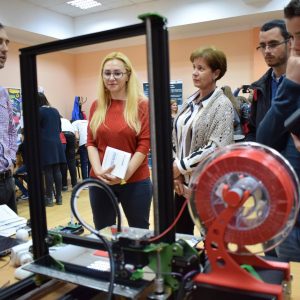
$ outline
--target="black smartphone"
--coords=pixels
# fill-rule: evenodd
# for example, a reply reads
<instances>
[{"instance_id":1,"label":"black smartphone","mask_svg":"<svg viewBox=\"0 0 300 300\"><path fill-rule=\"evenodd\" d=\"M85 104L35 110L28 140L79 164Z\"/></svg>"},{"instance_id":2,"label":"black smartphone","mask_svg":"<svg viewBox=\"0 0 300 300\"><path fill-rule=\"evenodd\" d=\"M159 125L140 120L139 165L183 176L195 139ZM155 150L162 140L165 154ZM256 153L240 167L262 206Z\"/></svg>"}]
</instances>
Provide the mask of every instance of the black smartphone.
<instances>
[{"instance_id":1,"label":"black smartphone","mask_svg":"<svg viewBox=\"0 0 300 300\"><path fill-rule=\"evenodd\" d=\"M249 90L250 86L251 85L243 85L242 88L242 92L245 93L250 93L250 88Z\"/></svg>"},{"instance_id":2,"label":"black smartphone","mask_svg":"<svg viewBox=\"0 0 300 300\"><path fill-rule=\"evenodd\" d=\"M286 129L290 132L294 134L300 138L300 108L299 108L285 120L284 125Z\"/></svg>"}]
</instances>

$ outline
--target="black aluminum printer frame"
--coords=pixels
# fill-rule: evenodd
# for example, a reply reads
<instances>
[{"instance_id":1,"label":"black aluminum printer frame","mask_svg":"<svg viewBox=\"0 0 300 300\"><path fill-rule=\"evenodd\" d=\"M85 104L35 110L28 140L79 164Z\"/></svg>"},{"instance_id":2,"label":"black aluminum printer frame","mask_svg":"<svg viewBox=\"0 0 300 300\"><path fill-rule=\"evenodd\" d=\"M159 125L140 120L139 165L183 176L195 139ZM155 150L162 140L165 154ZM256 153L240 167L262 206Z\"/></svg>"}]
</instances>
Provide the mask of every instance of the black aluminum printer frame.
<instances>
[{"instance_id":1,"label":"black aluminum printer frame","mask_svg":"<svg viewBox=\"0 0 300 300\"><path fill-rule=\"evenodd\" d=\"M46 212L44 202L44 197L41 162L40 158L38 106L36 99L37 91L37 73L36 56L44 54L99 43L142 35L146 35L146 42L149 88L151 136L152 168L155 234L157 235L163 232L174 220L173 188L172 171L171 126L169 84L170 80L169 71L168 31L166 25L166 19L155 14L146 14L140 17L143 22L138 24L61 40L20 49L21 82L24 120L24 131L26 142L26 151L28 155L27 169L29 176L30 216L32 232L34 258L38 259L49 254L48 247L46 242L47 230ZM175 242L175 230L173 229L160 239L162 241L170 243ZM70 237L68 242L77 244L75 236Z\"/></svg>"}]
</instances>

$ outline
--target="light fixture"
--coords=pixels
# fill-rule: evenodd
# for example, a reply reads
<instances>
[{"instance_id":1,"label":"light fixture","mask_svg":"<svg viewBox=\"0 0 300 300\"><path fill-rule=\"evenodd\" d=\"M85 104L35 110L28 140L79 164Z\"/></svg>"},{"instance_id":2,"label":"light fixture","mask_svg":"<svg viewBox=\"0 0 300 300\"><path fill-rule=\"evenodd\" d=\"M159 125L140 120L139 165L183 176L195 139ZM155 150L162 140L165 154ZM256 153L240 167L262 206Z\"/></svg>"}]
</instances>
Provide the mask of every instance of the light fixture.
<instances>
[{"instance_id":1,"label":"light fixture","mask_svg":"<svg viewBox=\"0 0 300 300\"><path fill-rule=\"evenodd\" d=\"M68 1L67 4L71 5L84 10L87 9L98 6L103 5L99 2L94 0L75 0L71 1Z\"/></svg>"}]
</instances>

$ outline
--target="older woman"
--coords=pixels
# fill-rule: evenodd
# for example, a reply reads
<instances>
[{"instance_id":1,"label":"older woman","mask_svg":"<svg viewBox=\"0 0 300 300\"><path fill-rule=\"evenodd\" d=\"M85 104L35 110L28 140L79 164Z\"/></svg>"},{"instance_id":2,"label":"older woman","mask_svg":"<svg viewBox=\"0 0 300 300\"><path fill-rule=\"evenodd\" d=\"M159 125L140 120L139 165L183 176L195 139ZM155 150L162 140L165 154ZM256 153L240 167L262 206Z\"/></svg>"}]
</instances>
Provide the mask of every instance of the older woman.
<instances>
[{"instance_id":1,"label":"older woman","mask_svg":"<svg viewBox=\"0 0 300 300\"><path fill-rule=\"evenodd\" d=\"M105 57L100 68L100 76L98 92L98 98L91 107L88 129L87 149L92 168L91 177L98 178L110 186L121 204L130 227L149 228L149 217L152 194L152 185L147 160L147 156L150 146L150 135L148 101L144 96L139 82L130 60L123 54L119 52L112 52ZM90 187L90 197L95 227L99 230L105 227L115 224L116 218L112 204L105 193L96 187ZM105 151L108 146L131 153L131 157L125 177L125 182L111 173L113 168L103 169L103 160Z\"/></svg>"},{"instance_id":2,"label":"older woman","mask_svg":"<svg viewBox=\"0 0 300 300\"><path fill-rule=\"evenodd\" d=\"M173 165L173 171L175 191L175 202L176 212L179 212L185 200L185 187L188 186L192 172L201 161L218 147L224 146L233 143L233 129L234 111L233 106L229 99L225 96L221 88L216 87L216 82L223 77L227 69L227 63L225 54L221 51L208 46L209 48L197 49L191 54L190 59L193 67L192 78L195 86L198 90L194 94L188 98L174 122L173 137L173 145L175 157ZM187 208L186 208L176 227L176 231L182 233L193 234L194 225Z\"/></svg>"}]
</instances>

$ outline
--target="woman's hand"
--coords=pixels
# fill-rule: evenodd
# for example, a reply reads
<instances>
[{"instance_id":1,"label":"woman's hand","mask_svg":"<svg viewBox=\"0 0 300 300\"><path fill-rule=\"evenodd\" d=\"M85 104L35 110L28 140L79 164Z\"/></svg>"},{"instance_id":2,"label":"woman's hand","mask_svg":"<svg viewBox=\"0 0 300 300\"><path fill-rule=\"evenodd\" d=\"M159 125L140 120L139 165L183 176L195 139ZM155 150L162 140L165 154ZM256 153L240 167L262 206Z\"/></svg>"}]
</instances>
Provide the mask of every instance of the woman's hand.
<instances>
[{"instance_id":1,"label":"woman's hand","mask_svg":"<svg viewBox=\"0 0 300 300\"><path fill-rule=\"evenodd\" d=\"M114 185L119 184L121 183L121 179L111 174L111 173L114 168L114 166L113 166L109 168L104 170L102 168L102 170L97 172L94 170L95 175L102 181L107 184L110 185Z\"/></svg>"},{"instance_id":2,"label":"woman's hand","mask_svg":"<svg viewBox=\"0 0 300 300\"><path fill-rule=\"evenodd\" d=\"M179 195L183 195L184 193L184 187L183 180L183 176L179 176L175 179L174 180L174 186L175 192Z\"/></svg>"},{"instance_id":3,"label":"woman's hand","mask_svg":"<svg viewBox=\"0 0 300 300\"><path fill-rule=\"evenodd\" d=\"M180 171L175 161L173 163L173 178L175 179L181 175Z\"/></svg>"}]
</instances>

